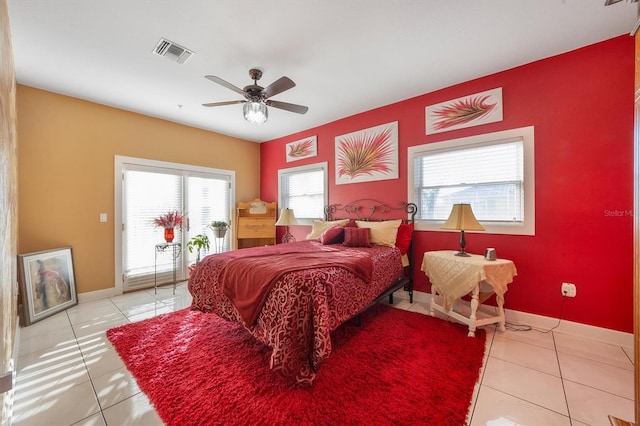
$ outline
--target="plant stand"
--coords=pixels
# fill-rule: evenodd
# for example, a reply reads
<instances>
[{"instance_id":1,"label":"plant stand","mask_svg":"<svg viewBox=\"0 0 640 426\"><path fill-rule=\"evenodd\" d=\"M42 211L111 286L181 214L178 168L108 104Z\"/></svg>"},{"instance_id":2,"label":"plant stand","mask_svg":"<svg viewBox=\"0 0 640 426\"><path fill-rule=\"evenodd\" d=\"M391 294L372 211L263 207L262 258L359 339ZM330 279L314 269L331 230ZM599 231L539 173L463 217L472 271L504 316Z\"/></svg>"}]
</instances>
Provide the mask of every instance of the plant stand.
<instances>
[{"instance_id":1,"label":"plant stand","mask_svg":"<svg viewBox=\"0 0 640 426\"><path fill-rule=\"evenodd\" d=\"M215 253L220 253L224 252L224 243L228 228L226 227L212 227L213 232L214 242L213 246Z\"/></svg>"},{"instance_id":2,"label":"plant stand","mask_svg":"<svg viewBox=\"0 0 640 426\"><path fill-rule=\"evenodd\" d=\"M224 245L226 234L225 236L219 237L215 237L214 240L214 252L216 253L220 253L224 252L225 244Z\"/></svg>"},{"instance_id":3,"label":"plant stand","mask_svg":"<svg viewBox=\"0 0 640 426\"><path fill-rule=\"evenodd\" d=\"M175 295L176 286L177 282L177 262L181 252L181 243L163 243L161 244L156 244L155 247L154 278L154 293L157 294L158 286L158 255L165 252L170 254L172 261L172 282L173 294Z\"/></svg>"}]
</instances>

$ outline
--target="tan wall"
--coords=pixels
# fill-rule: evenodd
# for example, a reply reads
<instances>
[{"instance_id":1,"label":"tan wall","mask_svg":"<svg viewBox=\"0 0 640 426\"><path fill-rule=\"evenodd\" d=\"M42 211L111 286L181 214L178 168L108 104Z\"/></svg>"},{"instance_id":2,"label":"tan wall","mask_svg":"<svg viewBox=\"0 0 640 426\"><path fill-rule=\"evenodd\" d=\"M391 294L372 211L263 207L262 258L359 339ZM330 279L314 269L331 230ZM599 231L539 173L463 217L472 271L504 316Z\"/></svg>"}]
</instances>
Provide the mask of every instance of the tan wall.
<instances>
[{"instance_id":1,"label":"tan wall","mask_svg":"<svg viewBox=\"0 0 640 426\"><path fill-rule=\"evenodd\" d=\"M17 268L16 264L17 244L17 170L16 117L15 103L16 97L16 83L8 13L6 0L0 0L0 311L0 331L1 335L0 348L0 374L10 370L17 320ZM11 392L0 394L0 424L10 424L10 413L6 408L12 404L6 399L11 397Z\"/></svg>"},{"instance_id":2,"label":"tan wall","mask_svg":"<svg viewBox=\"0 0 640 426\"><path fill-rule=\"evenodd\" d=\"M236 201L256 198L259 194L259 144L185 126L170 122L24 86L17 85L19 208L18 251L24 253L66 246L72 246L77 292L82 293L114 287L114 156L119 155L231 170L236 171ZM99 213L108 213L108 223L99 223Z\"/></svg>"}]
</instances>

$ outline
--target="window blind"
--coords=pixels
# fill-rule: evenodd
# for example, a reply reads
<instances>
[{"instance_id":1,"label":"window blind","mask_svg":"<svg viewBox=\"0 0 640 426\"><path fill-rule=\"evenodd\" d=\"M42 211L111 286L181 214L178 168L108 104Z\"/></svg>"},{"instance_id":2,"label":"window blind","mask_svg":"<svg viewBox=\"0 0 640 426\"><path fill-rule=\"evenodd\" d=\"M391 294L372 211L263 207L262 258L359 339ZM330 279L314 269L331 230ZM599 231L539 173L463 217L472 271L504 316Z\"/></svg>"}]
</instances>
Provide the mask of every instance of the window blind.
<instances>
[{"instance_id":1,"label":"window blind","mask_svg":"<svg viewBox=\"0 0 640 426\"><path fill-rule=\"evenodd\" d=\"M320 166L301 171L289 172L283 172L280 176L280 207L292 209L297 219L305 219L320 218L324 217L326 169Z\"/></svg>"},{"instance_id":2,"label":"window blind","mask_svg":"<svg viewBox=\"0 0 640 426\"><path fill-rule=\"evenodd\" d=\"M124 228L123 239L124 250L123 271L127 285L132 287L153 282L154 276L155 254L153 248L156 244L163 242L163 229L157 228L152 221L161 214L176 210L182 212L182 176L165 172L158 172L136 169L125 169L124 174L124 201L123 224ZM162 275L162 280L166 282L173 267L171 256L159 256L157 269ZM181 228L175 228L175 234L174 241L180 242L182 238L182 232ZM178 271L182 262L178 258Z\"/></svg>"},{"instance_id":3,"label":"window blind","mask_svg":"<svg viewBox=\"0 0 640 426\"><path fill-rule=\"evenodd\" d=\"M414 195L419 207L418 211L421 219L430 220L446 220L454 203L470 203L475 214L479 221L523 222L524 212L524 172L523 139L517 138L486 144L446 149L421 153L414 157Z\"/></svg>"},{"instance_id":4,"label":"window blind","mask_svg":"<svg viewBox=\"0 0 640 426\"><path fill-rule=\"evenodd\" d=\"M227 232L224 238L216 239L209 225L214 221L224 221L231 225L230 214L230 178L226 176L218 176L210 175L206 177L198 176L189 176L187 181L188 195L188 214L189 226L187 240L198 234L208 235L211 245L209 250L201 252L201 256L211 253L216 253L231 250L231 233ZM195 262L198 253L188 253L189 264Z\"/></svg>"}]
</instances>

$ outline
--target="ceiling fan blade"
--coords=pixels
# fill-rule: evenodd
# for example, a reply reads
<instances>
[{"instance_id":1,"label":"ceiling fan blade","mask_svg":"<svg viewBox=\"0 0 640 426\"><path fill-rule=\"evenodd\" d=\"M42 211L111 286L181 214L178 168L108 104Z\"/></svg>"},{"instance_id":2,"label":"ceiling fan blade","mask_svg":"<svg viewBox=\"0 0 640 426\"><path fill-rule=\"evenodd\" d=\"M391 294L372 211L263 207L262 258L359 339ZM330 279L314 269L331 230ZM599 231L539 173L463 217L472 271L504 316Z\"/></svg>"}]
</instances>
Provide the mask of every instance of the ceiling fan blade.
<instances>
[{"instance_id":1,"label":"ceiling fan blade","mask_svg":"<svg viewBox=\"0 0 640 426\"><path fill-rule=\"evenodd\" d=\"M300 105L283 102L271 100L267 100L265 104L272 107L300 114L304 114L308 111L308 107Z\"/></svg>"},{"instance_id":2,"label":"ceiling fan blade","mask_svg":"<svg viewBox=\"0 0 640 426\"><path fill-rule=\"evenodd\" d=\"M221 85L233 91L234 91L243 96L246 96L246 94L243 90L236 86L216 76L208 75L206 75L205 78L211 81Z\"/></svg>"},{"instance_id":3,"label":"ceiling fan blade","mask_svg":"<svg viewBox=\"0 0 640 426\"><path fill-rule=\"evenodd\" d=\"M222 102L208 103L202 104L202 106L207 107L211 107L229 105L241 103L245 103L247 101L243 100L238 100L236 101L226 101Z\"/></svg>"},{"instance_id":4,"label":"ceiling fan blade","mask_svg":"<svg viewBox=\"0 0 640 426\"><path fill-rule=\"evenodd\" d=\"M292 88L296 86L292 80L287 77L282 77L277 80L262 90L262 94L265 99L283 92Z\"/></svg>"},{"instance_id":5,"label":"ceiling fan blade","mask_svg":"<svg viewBox=\"0 0 640 426\"><path fill-rule=\"evenodd\" d=\"M605 0L605 6L609 6L617 3L623 0ZM639 1L637 0L626 0L627 3L636 3Z\"/></svg>"}]
</instances>

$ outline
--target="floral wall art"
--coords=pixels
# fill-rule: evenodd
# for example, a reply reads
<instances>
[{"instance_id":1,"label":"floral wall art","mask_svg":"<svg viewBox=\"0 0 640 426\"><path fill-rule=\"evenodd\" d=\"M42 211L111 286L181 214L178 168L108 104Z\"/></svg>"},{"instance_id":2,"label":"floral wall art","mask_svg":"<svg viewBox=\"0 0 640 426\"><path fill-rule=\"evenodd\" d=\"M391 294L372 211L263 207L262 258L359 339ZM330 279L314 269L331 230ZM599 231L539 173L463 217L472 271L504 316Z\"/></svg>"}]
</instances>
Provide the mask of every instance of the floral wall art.
<instances>
[{"instance_id":1,"label":"floral wall art","mask_svg":"<svg viewBox=\"0 0 640 426\"><path fill-rule=\"evenodd\" d=\"M426 133L427 135L489 123L503 121L502 88L497 88L486 91L444 102L426 107Z\"/></svg>"},{"instance_id":2,"label":"floral wall art","mask_svg":"<svg viewBox=\"0 0 640 426\"><path fill-rule=\"evenodd\" d=\"M335 138L336 172L336 184L345 184L398 178L398 122L389 123L343 135Z\"/></svg>"},{"instance_id":3,"label":"floral wall art","mask_svg":"<svg viewBox=\"0 0 640 426\"><path fill-rule=\"evenodd\" d=\"M289 162L300 160L306 158L313 157L317 155L317 136L312 136L307 138L292 142L286 144L286 161Z\"/></svg>"}]
</instances>

